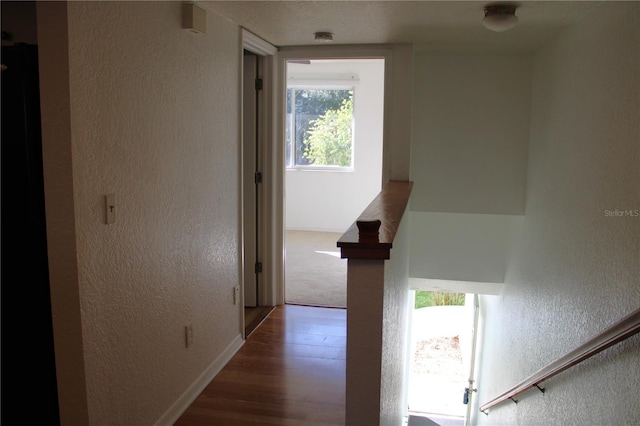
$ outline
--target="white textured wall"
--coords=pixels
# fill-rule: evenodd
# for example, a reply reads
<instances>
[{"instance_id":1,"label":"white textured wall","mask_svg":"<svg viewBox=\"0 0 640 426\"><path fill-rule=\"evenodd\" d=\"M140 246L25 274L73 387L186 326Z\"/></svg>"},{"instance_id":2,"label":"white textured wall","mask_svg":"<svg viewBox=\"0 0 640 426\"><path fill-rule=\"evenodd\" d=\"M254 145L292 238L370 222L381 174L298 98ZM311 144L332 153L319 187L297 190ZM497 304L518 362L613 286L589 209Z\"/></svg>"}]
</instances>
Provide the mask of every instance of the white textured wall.
<instances>
[{"instance_id":1,"label":"white textured wall","mask_svg":"<svg viewBox=\"0 0 640 426\"><path fill-rule=\"evenodd\" d=\"M411 176L414 186L411 202L410 273L412 278L465 282L464 292L477 292L472 282L503 283L509 236L524 211L531 94L531 55L512 54L449 53L422 51L414 58L413 131L411 149Z\"/></svg>"},{"instance_id":2,"label":"white textured wall","mask_svg":"<svg viewBox=\"0 0 640 426\"><path fill-rule=\"evenodd\" d=\"M347 278L347 323L348 335L347 343L345 424L349 426L359 424L378 425L381 417L381 386L382 356L385 286L385 260L370 260L350 259L348 263Z\"/></svg>"},{"instance_id":3,"label":"white textured wall","mask_svg":"<svg viewBox=\"0 0 640 426\"><path fill-rule=\"evenodd\" d=\"M410 298L409 287L409 211L407 210L402 218L393 242L393 248L391 252L391 259L385 261L385 276L383 314L381 373L380 426L397 426L401 424L401 420L407 413L408 401L406 393L408 386L405 368L409 365L409 323L413 308L410 303L415 299Z\"/></svg>"},{"instance_id":4,"label":"white textured wall","mask_svg":"<svg viewBox=\"0 0 640 426\"><path fill-rule=\"evenodd\" d=\"M69 82L71 131L69 148L73 175L73 200L78 290L67 297L79 297L89 417L91 425L147 425L155 423L241 333L239 308L232 303L232 288L239 283L239 69L241 49L238 27L208 12L207 34L193 34L181 28L181 2L68 2L69 76L60 76ZM103 195L115 192L117 222L105 225ZM184 326L193 322L194 345L185 349ZM62 143L59 152L47 151L49 165L59 163L55 157L69 155ZM46 188L60 184L56 175L47 175ZM61 305L54 302L54 315L66 316Z\"/></svg>"},{"instance_id":5,"label":"white textured wall","mask_svg":"<svg viewBox=\"0 0 640 426\"><path fill-rule=\"evenodd\" d=\"M531 137L529 152L527 206L524 225L508 263L503 295L483 298L485 340L478 380L478 402L483 403L579 345L640 306L640 217L636 215L640 203L640 2L605 2L584 19L536 54L533 69ZM535 390L523 395L517 405L507 402L491 410L489 417L475 412L475 423L481 425L585 425L631 425L640 423L640 408L636 388L640 380L640 336L636 336L547 381L545 395ZM621 216L608 215L607 211L632 211Z\"/></svg>"},{"instance_id":6,"label":"white textured wall","mask_svg":"<svg viewBox=\"0 0 640 426\"><path fill-rule=\"evenodd\" d=\"M379 192L381 188L384 90L384 59L357 59L326 62L313 62L309 65L289 64L288 77L295 77L290 82L311 82L323 76L330 79L336 76L355 75L358 79L349 84L354 84L354 166L352 171L339 171L292 169L286 170L286 229L342 232L346 230Z\"/></svg>"},{"instance_id":7,"label":"white textured wall","mask_svg":"<svg viewBox=\"0 0 640 426\"><path fill-rule=\"evenodd\" d=\"M420 211L493 214L523 214L526 182L526 153L528 138L530 103L531 55L443 53L422 52L417 54L414 63L413 134L411 148L411 180L415 181L410 210Z\"/></svg>"},{"instance_id":8,"label":"white textured wall","mask_svg":"<svg viewBox=\"0 0 640 426\"><path fill-rule=\"evenodd\" d=\"M404 215L395 236L390 260L370 260L350 259L348 266L347 302L348 306L347 318L349 334L347 349L346 394L346 425L364 425L399 426L406 411L407 401L405 392L407 388L405 368L408 364L408 333L409 315L411 310L408 280L408 210Z\"/></svg>"},{"instance_id":9,"label":"white textured wall","mask_svg":"<svg viewBox=\"0 0 640 426\"><path fill-rule=\"evenodd\" d=\"M410 212L411 237L411 257L417 261L411 263L410 274L411 278L425 278L429 279L495 283L503 283L505 274L505 267L511 233L521 224L522 216L426 212ZM470 287L469 292L475 292Z\"/></svg>"}]
</instances>

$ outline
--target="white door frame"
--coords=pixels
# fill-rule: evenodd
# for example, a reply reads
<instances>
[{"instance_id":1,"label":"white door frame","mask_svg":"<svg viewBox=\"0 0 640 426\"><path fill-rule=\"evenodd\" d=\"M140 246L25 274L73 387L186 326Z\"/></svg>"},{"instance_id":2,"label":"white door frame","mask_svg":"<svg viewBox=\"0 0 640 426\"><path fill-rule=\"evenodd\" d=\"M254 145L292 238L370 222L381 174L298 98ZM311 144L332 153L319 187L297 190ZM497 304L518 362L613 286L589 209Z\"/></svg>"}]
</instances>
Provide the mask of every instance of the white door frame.
<instances>
[{"instance_id":1,"label":"white door frame","mask_svg":"<svg viewBox=\"0 0 640 426\"><path fill-rule=\"evenodd\" d=\"M284 175L285 171L284 157L286 91L286 61L291 60L314 59L385 59L384 84L384 110L382 172L381 187L390 180L409 181L412 97L413 46L403 44L401 45L353 45L280 47L276 56L275 68L277 80L273 85L279 89L274 92L275 108L274 143L272 147L273 171L278 187L272 200L278 215L277 221L272 222L278 227L273 231L278 240L273 246L279 255L278 262L274 267L278 269L278 281L272 281L276 287L269 290L279 305L284 303L284 246L285 224Z\"/></svg>"}]
</instances>

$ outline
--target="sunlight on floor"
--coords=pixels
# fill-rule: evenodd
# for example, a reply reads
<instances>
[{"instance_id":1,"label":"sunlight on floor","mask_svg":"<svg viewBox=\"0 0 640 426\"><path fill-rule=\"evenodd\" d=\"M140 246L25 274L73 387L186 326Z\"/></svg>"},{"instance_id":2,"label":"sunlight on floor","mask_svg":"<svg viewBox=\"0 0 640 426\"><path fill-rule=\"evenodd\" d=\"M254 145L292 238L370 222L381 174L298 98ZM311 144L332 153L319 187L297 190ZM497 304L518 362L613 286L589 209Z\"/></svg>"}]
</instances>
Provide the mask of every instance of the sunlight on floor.
<instances>
[{"instance_id":1,"label":"sunlight on floor","mask_svg":"<svg viewBox=\"0 0 640 426\"><path fill-rule=\"evenodd\" d=\"M339 251L320 251L316 250L315 252L320 254L324 254L332 256L338 258L340 258L341 254Z\"/></svg>"}]
</instances>

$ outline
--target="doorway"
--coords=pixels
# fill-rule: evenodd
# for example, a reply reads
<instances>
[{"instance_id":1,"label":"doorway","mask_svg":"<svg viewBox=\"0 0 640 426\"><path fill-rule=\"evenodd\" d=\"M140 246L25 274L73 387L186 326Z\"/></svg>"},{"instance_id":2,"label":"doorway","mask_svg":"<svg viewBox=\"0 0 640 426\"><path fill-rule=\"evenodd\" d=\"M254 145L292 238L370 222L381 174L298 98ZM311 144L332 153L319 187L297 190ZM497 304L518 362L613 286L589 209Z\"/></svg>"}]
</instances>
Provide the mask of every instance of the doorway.
<instances>
[{"instance_id":1,"label":"doorway","mask_svg":"<svg viewBox=\"0 0 640 426\"><path fill-rule=\"evenodd\" d=\"M271 154L265 148L272 139L273 109L271 105L273 89L272 75L273 57L277 51L275 47L251 33L243 29L242 82L242 210L242 280L234 290L234 301L241 306L241 319L243 337L247 338L275 307L276 301L266 283L272 282L270 275L273 271L273 250L268 249L269 243L274 241L272 226L267 225L273 214L270 210L270 194L277 185L272 176L268 176Z\"/></svg>"},{"instance_id":2,"label":"doorway","mask_svg":"<svg viewBox=\"0 0 640 426\"><path fill-rule=\"evenodd\" d=\"M37 383L39 416L49 425L60 425L60 420L49 275L41 123L38 54L38 46L34 44L17 43L2 46L2 112L1 147L2 229L11 231L2 234L2 323L3 367L20 371L19 375L4 375L3 380L3 396L2 419L19 418L25 416L24 395L34 391L33 384ZM6 314L10 307L12 311L28 313L25 317Z\"/></svg>"},{"instance_id":3,"label":"doorway","mask_svg":"<svg viewBox=\"0 0 640 426\"><path fill-rule=\"evenodd\" d=\"M244 337L248 337L267 316L274 307L260 306L258 292L262 279L262 247L261 240L263 196L262 185L262 124L263 117L261 111L262 105L262 71L264 67L264 57L245 49L243 53L243 183L244 267L243 298L244 306Z\"/></svg>"},{"instance_id":4,"label":"doorway","mask_svg":"<svg viewBox=\"0 0 640 426\"><path fill-rule=\"evenodd\" d=\"M421 424L416 419L430 420L434 424L450 426L463 426L468 424L470 401L475 391L475 360L479 309L477 294L430 291L414 291L415 303L412 316L408 400L409 424Z\"/></svg>"},{"instance_id":5,"label":"doorway","mask_svg":"<svg viewBox=\"0 0 640 426\"><path fill-rule=\"evenodd\" d=\"M381 58L345 58L317 59L298 58L286 61L285 82L284 178L285 194L285 303L346 308L346 259L341 259L337 244L339 238L380 191L382 183L382 162L385 60Z\"/></svg>"},{"instance_id":6,"label":"doorway","mask_svg":"<svg viewBox=\"0 0 640 426\"><path fill-rule=\"evenodd\" d=\"M243 171L244 239L244 303L245 307L254 308L258 306L258 288L260 280L260 213L262 200L260 188L261 181L260 177L261 169L259 138L261 125L259 109L261 97L260 85L262 61L259 56L247 50L244 50L243 59Z\"/></svg>"}]
</instances>

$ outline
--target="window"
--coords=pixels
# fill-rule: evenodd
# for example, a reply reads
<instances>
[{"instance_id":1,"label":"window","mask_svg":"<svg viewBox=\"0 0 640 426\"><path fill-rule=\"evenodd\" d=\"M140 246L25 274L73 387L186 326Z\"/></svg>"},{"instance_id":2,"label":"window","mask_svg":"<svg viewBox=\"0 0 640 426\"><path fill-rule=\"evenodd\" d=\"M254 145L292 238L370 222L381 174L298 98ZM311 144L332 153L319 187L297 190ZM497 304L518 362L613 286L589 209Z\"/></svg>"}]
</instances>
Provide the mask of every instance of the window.
<instances>
[{"instance_id":1,"label":"window","mask_svg":"<svg viewBox=\"0 0 640 426\"><path fill-rule=\"evenodd\" d=\"M353 117L354 97L354 86L335 87L313 86L291 86L287 87L286 116L286 167L294 168L353 169L353 151L354 121Z\"/></svg>"}]
</instances>

